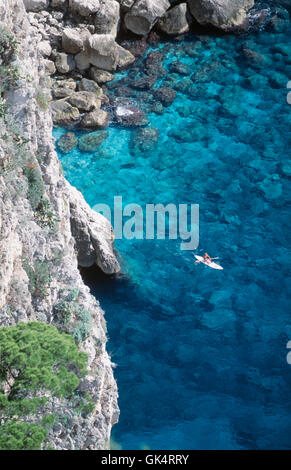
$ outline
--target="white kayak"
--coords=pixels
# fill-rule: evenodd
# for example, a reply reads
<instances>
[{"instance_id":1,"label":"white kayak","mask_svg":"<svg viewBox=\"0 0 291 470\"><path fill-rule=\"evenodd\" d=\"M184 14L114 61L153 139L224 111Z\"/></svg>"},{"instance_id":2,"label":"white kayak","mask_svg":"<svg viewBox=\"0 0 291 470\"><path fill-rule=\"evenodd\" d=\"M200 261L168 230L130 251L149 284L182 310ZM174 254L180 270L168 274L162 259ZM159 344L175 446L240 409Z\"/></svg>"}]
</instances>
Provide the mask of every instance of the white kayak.
<instances>
[{"instance_id":1,"label":"white kayak","mask_svg":"<svg viewBox=\"0 0 291 470\"><path fill-rule=\"evenodd\" d=\"M205 261L203 257L202 256L194 255L196 259L203 263L204 264L214 269L223 270L223 267L222 267L214 262Z\"/></svg>"}]
</instances>

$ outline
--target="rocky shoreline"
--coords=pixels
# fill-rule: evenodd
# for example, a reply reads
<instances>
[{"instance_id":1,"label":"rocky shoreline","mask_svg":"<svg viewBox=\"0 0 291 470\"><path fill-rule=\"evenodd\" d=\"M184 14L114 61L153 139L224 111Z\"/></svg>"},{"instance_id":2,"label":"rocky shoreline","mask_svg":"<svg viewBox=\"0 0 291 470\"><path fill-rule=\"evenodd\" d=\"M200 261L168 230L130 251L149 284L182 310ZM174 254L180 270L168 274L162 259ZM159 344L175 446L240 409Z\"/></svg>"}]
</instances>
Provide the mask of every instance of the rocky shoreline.
<instances>
[{"instance_id":1,"label":"rocky shoreline","mask_svg":"<svg viewBox=\"0 0 291 470\"><path fill-rule=\"evenodd\" d=\"M254 5L254 0L240 0L236 2L224 2L223 6L213 1L215 14L210 15L202 0L198 2L176 2L149 0L130 1L102 0L94 0L87 2L80 0L53 0L49 2L45 0L24 0L29 20L38 38L38 48L47 72L52 78L51 84L52 94L46 98L52 101L51 106L54 125L96 130L107 128L110 118L127 127L132 121L144 126L145 118L139 108L128 100L122 100L122 104L130 107L129 112L120 112L120 100L112 100L108 95L108 89L114 77L114 73L132 65L140 55L144 53L150 45L164 37L171 37L184 34L195 28L198 23L212 25L223 30L246 30L249 26L248 10ZM152 88L159 76L165 72L160 65L160 56L151 54L146 72L148 77L133 81L132 87L140 90ZM158 92L156 97L164 106L166 99L167 90ZM266 13L262 11L257 14L257 23L264 20ZM120 94L120 98L126 98L126 89ZM113 113L109 113L108 104Z\"/></svg>"}]
</instances>

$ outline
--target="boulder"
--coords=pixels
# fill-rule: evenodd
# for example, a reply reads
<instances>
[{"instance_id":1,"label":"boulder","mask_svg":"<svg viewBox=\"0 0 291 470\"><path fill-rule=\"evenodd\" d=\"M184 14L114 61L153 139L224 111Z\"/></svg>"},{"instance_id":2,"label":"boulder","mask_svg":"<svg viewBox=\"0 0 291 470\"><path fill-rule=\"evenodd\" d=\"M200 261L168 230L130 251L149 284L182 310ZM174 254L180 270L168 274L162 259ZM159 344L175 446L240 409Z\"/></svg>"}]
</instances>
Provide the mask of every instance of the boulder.
<instances>
[{"instance_id":1,"label":"boulder","mask_svg":"<svg viewBox=\"0 0 291 470\"><path fill-rule=\"evenodd\" d=\"M107 127L108 126L109 118L109 114L103 110L101 109L97 109L93 111L92 111L84 116L81 122L81 127L86 128L92 128L103 129Z\"/></svg>"},{"instance_id":2,"label":"boulder","mask_svg":"<svg viewBox=\"0 0 291 470\"><path fill-rule=\"evenodd\" d=\"M68 0L51 0L51 7L55 9L62 10L68 9L67 8Z\"/></svg>"},{"instance_id":3,"label":"boulder","mask_svg":"<svg viewBox=\"0 0 291 470\"><path fill-rule=\"evenodd\" d=\"M49 57L51 55L52 51L52 49L49 41L41 41L38 45L38 50L41 56L45 57Z\"/></svg>"},{"instance_id":4,"label":"boulder","mask_svg":"<svg viewBox=\"0 0 291 470\"><path fill-rule=\"evenodd\" d=\"M90 76L95 82L99 84L103 84L111 81L114 79L114 75L109 72L99 69L98 69L95 67L91 67L90 72Z\"/></svg>"},{"instance_id":5,"label":"boulder","mask_svg":"<svg viewBox=\"0 0 291 470\"><path fill-rule=\"evenodd\" d=\"M134 155L139 155L140 152L146 154L152 150L156 145L159 139L159 132L157 128L151 127L147 127L145 128L141 128L137 129L132 132L130 141L129 145L130 153Z\"/></svg>"},{"instance_id":6,"label":"boulder","mask_svg":"<svg viewBox=\"0 0 291 470\"><path fill-rule=\"evenodd\" d=\"M185 64L179 61L173 61L169 66L169 68L170 72L179 74L180 75L190 75L191 73L191 71L189 67Z\"/></svg>"},{"instance_id":7,"label":"boulder","mask_svg":"<svg viewBox=\"0 0 291 470\"><path fill-rule=\"evenodd\" d=\"M118 124L122 126L127 128L144 126L148 124L148 119L145 113L139 108L131 104L120 104L115 108L114 115L115 113L115 118Z\"/></svg>"},{"instance_id":8,"label":"boulder","mask_svg":"<svg viewBox=\"0 0 291 470\"><path fill-rule=\"evenodd\" d=\"M62 39L62 47L64 51L70 54L76 54L82 50L83 50L84 46L84 39L80 33L76 29L70 28L65 28L63 32Z\"/></svg>"},{"instance_id":9,"label":"boulder","mask_svg":"<svg viewBox=\"0 0 291 470\"><path fill-rule=\"evenodd\" d=\"M116 70L119 60L119 51L117 45L113 36L108 34L101 34L103 35L93 34L88 40L88 52L90 63L98 68L103 69L107 71L112 71Z\"/></svg>"},{"instance_id":10,"label":"boulder","mask_svg":"<svg viewBox=\"0 0 291 470\"><path fill-rule=\"evenodd\" d=\"M96 13L99 7L99 0L69 0L69 8L71 11L79 13L82 16L86 17L91 15L92 14Z\"/></svg>"},{"instance_id":11,"label":"boulder","mask_svg":"<svg viewBox=\"0 0 291 470\"><path fill-rule=\"evenodd\" d=\"M77 70L83 71L89 69L91 64L90 62L90 58L89 54L86 51L82 51L77 54L74 56L76 67L79 69Z\"/></svg>"},{"instance_id":12,"label":"boulder","mask_svg":"<svg viewBox=\"0 0 291 470\"><path fill-rule=\"evenodd\" d=\"M93 92L97 97L101 97L103 93L102 94L102 90L95 81L84 78L79 82L79 89L80 91Z\"/></svg>"},{"instance_id":13,"label":"boulder","mask_svg":"<svg viewBox=\"0 0 291 470\"><path fill-rule=\"evenodd\" d=\"M247 21L247 11L254 6L254 0L188 0L190 11L194 18L201 24L211 24L214 26L224 30L228 30L244 26Z\"/></svg>"},{"instance_id":14,"label":"boulder","mask_svg":"<svg viewBox=\"0 0 291 470\"><path fill-rule=\"evenodd\" d=\"M190 26L191 22L191 18L189 14L188 15L187 3L182 3L176 6L175 6L165 13L165 15L159 20L158 25L161 31L166 34L171 35L176 35L183 34L189 31Z\"/></svg>"},{"instance_id":15,"label":"boulder","mask_svg":"<svg viewBox=\"0 0 291 470\"><path fill-rule=\"evenodd\" d=\"M60 137L57 142L57 146L62 153L67 153L74 149L77 145L78 144L78 140L74 133L72 132L67 132Z\"/></svg>"},{"instance_id":16,"label":"boulder","mask_svg":"<svg viewBox=\"0 0 291 470\"><path fill-rule=\"evenodd\" d=\"M116 44L116 46L118 53L119 56L118 57L117 68L119 69L123 69L127 67L133 63L134 61L135 63L135 56L118 44Z\"/></svg>"},{"instance_id":17,"label":"boulder","mask_svg":"<svg viewBox=\"0 0 291 470\"><path fill-rule=\"evenodd\" d=\"M136 80L131 83L130 86L135 89L144 91L149 90L153 87L157 79L157 77L155 76L146 76L148 77L143 77Z\"/></svg>"},{"instance_id":18,"label":"boulder","mask_svg":"<svg viewBox=\"0 0 291 470\"><path fill-rule=\"evenodd\" d=\"M115 0L100 0L100 5L96 14L94 22L95 26L95 32L98 34L110 34L116 37L118 30L120 18L120 7L119 3Z\"/></svg>"},{"instance_id":19,"label":"boulder","mask_svg":"<svg viewBox=\"0 0 291 470\"><path fill-rule=\"evenodd\" d=\"M171 105L175 99L176 97L176 92L172 88L166 87L162 87L158 89L157 89L154 96L155 96L156 99L161 102L163 106L167 107Z\"/></svg>"},{"instance_id":20,"label":"boulder","mask_svg":"<svg viewBox=\"0 0 291 470\"><path fill-rule=\"evenodd\" d=\"M91 132L80 137L78 142L78 146L81 151L89 153L94 152L99 148L102 143L107 137L108 133L104 130L98 130L100 131Z\"/></svg>"},{"instance_id":21,"label":"boulder","mask_svg":"<svg viewBox=\"0 0 291 470\"><path fill-rule=\"evenodd\" d=\"M55 62L56 68L59 73L65 74L71 72L75 67L75 62L72 56L65 53L57 53L56 56Z\"/></svg>"},{"instance_id":22,"label":"boulder","mask_svg":"<svg viewBox=\"0 0 291 470\"><path fill-rule=\"evenodd\" d=\"M58 99L65 98L69 96L75 91L69 88L58 87L53 89L53 95L55 99Z\"/></svg>"},{"instance_id":23,"label":"boulder","mask_svg":"<svg viewBox=\"0 0 291 470\"><path fill-rule=\"evenodd\" d=\"M94 109L102 107L101 106L101 101L97 96L95 93L86 91L81 91L77 92L74 92L67 97L66 101L70 103L73 106L79 109L79 111L90 111Z\"/></svg>"},{"instance_id":24,"label":"boulder","mask_svg":"<svg viewBox=\"0 0 291 470\"><path fill-rule=\"evenodd\" d=\"M149 33L152 28L159 18L163 16L170 7L170 4L168 0L137 0L129 11L125 14L125 25L127 29L138 35L145 35Z\"/></svg>"},{"instance_id":25,"label":"boulder","mask_svg":"<svg viewBox=\"0 0 291 470\"><path fill-rule=\"evenodd\" d=\"M78 120L80 116L79 111L76 107L71 106L69 103L64 100L58 100L51 103L51 107L53 122L55 125L66 126L75 124Z\"/></svg>"},{"instance_id":26,"label":"boulder","mask_svg":"<svg viewBox=\"0 0 291 470\"><path fill-rule=\"evenodd\" d=\"M24 4L26 11L31 12L37 12L43 10L44 10L47 8L49 1L47 0L24 0Z\"/></svg>"},{"instance_id":27,"label":"boulder","mask_svg":"<svg viewBox=\"0 0 291 470\"><path fill-rule=\"evenodd\" d=\"M43 60L43 61L47 74L51 75L55 73L56 72L56 68L54 62L50 60L46 59Z\"/></svg>"}]
</instances>

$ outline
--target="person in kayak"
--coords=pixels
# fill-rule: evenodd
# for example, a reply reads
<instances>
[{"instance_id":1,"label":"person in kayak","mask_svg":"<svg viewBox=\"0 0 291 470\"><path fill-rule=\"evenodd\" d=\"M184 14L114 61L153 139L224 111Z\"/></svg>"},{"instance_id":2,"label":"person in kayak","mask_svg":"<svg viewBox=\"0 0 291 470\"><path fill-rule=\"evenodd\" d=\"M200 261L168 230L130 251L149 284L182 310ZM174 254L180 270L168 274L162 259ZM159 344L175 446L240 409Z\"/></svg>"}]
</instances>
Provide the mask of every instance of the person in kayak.
<instances>
[{"instance_id":1,"label":"person in kayak","mask_svg":"<svg viewBox=\"0 0 291 470\"><path fill-rule=\"evenodd\" d=\"M204 261L207 262L212 262L212 259L206 252L203 256Z\"/></svg>"}]
</instances>

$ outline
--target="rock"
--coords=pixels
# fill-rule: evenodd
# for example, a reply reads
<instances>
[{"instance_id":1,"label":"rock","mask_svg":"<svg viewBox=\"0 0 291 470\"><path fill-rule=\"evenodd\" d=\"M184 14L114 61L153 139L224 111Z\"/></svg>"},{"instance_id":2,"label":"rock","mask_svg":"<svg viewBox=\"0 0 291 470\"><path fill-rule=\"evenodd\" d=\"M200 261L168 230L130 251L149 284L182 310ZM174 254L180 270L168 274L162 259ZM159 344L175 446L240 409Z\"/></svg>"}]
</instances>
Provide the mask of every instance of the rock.
<instances>
[{"instance_id":1,"label":"rock","mask_svg":"<svg viewBox=\"0 0 291 470\"><path fill-rule=\"evenodd\" d=\"M72 56L68 55L64 53L57 53L55 62L56 68L59 73L65 74L71 72L75 67L75 62Z\"/></svg>"},{"instance_id":2,"label":"rock","mask_svg":"<svg viewBox=\"0 0 291 470\"><path fill-rule=\"evenodd\" d=\"M131 52L135 57L140 57L144 56L149 46L149 45L144 37L139 39L128 39L124 40L119 44L127 50Z\"/></svg>"},{"instance_id":3,"label":"rock","mask_svg":"<svg viewBox=\"0 0 291 470\"><path fill-rule=\"evenodd\" d=\"M93 128L102 129L107 127L108 126L109 118L109 114L103 110L101 109L97 109L93 111L92 111L84 116L81 122L81 127L86 128Z\"/></svg>"},{"instance_id":4,"label":"rock","mask_svg":"<svg viewBox=\"0 0 291 470\"><path fill-rule=\"evenodd\" d=\"M51 55L52 51L52 49L49 41L41 41L38 45L38 50L40 54L44 57L49 57Z\"/></svg>"},{"instance_id":5,"label":"rock","mask_svg":"<svg viewBox=\"0 0 291 470\"><path fill-rule=\"evenodd\" d=\"M99 35L95 34L89 38L88 43L88 51L90 59L90 63L98 68L103 69L107 71L112 71L116 70L119 60L119 54L120 54L113 36L108 34Z\"/></svg>"},{"instance_id":6,"label":"rock","mask_svg":"<svg viewBox=\"0 0 291 470\"><path fill-rule=\"evenodd\" d=\"M126 12L130 10L133 5L135 1L136 0L118 0L120 4L122 10Z\"/></svg>"},{"instance_id":7,"label":"rock","mask_svg":"<svg viewBox=\"0 0 291 470\"><path fill-rule=\"evenodd\" d=\"M89 153L94 152L99 148L103 141L107 138L108 134L107 131L103 130L99 130L99 131L92 132L88 134L86 134L80 137L78 142L78 146L81 151Z\"/></svg>"},{"instance_id":8,"label":"rock","mask_svg":"<svg viewBox=\"0 0 291 470\"><path fill-rule=\"evenodd\" d=\"M102 95L102 90L95 81L84 78L79 82L79 90L82 91L90 92L95 93L96 96L101 97Z\"/></svg>"},{"instance_id":9,"label":"rock","mask_svg":"<svg viewBox=\"0 0 291 470\"><path fill-rule=\"evenodd\" d=\"M169 68L170 72L175 73L182 75L190 75L191 72L188 66L185 64L179 61L173 61L169 66Z\"/></svg>"},{"instance_id":10,"label":"rock","mask_svg":"<svg viewBox=\"0 0 291 470\"><path fill-rule=\"evenodd\" d=\"M37 12L43 10L44 10L47 8L49 1L47 0L25 0L23 1L26 11L31 12Z\"/></svg>"},{"instance_id":11,"label":"rock","mask_svg":"<svg viewBox=\"0 0 291 470\"><path fill-rule=\"evenodd\" d=\"M75 107L71 106L69 103L64 100L60 100L56 101L51 102L51 108L53 121L55 125L66 126L71 125L76 123L80 116L79 114L79 110Z\"/></svg>"},{"instance_id":12,"label":"rock","mask_svg":"<svg viewBox=\"0 0 291 470\"><path fill-rule=\"evenodd\" d=\"M79 13L82 16L86 17L97 12L99 7L99 0L69 0L69 8L71 11Z\"/></svg>"},{"instance_id":13,"label":"rock","mask_svg":"<svg viewBox=\"0 0 291 470\"><path fill-rule=\"evenodd\" d=\"M55 99L58 99L65 98L69 96L74 93L74 90L70 89L71 88L66 88L58 87L53 89L53 95Z\"/></svg>"},{"instance_id":14,"label":"rock","mask_svg":"<svg viewBox=\"0 0 291 470\"><path fill-rule=\"evenodd\" d=\"M158 89L157 89L155 93L155 98L163 104L163 106L167 107L171 105L175 99L176 97L176 92L172 88L166 87L162 87Z\"/></svg>"},{"instance_id":15,"label":"rock","mask_svg":"<svg viewBox=\"0 0 291 470\"><path fill-rule=\"evenodd\" d=\"M132 7L129 12L127 12L124 19L126 28L134 33L142 36L148 34L158 19L163 16L170 7L170 4L168 0L137 0Z\"/></svg>"},{"instance_id":16,"label":"rock","mask_svg":"<svg viewBox=\"0 0 291 470\"><path fill-rule=\"evenodd\" d=\"M90 61L90 57L87 52L83 51L74 56L76 67L81 71L89 69L91 64Z\"/></svg>"},{"instance_id":17,"label":"rock","mask_svg":"<svg viewBox=\"0 0 291 470\"><path fill-rule=\"evenodd\" d=\"M68 0L51 0L51 7L55 9L64 10L66 9L68 4Z\"/></svg>"},{"instance_id":18,"label":"rock","mask_svg":"<svg viewBox=\"0 0 291 470\"><path fill-rule=\"evenodd\" d=\"M243 26L247 20L247 11L254 6L254 0L188 0L190 11L194 18L201 24L211 24L214 26L224 30L228 30L235 27L243 27Z\"/></svg>"},{"instance_id":19,"label":"rock","mask_svg":"<svg viewBox=\"0 0 291 470\"><path fill-rule=\"evenodd\" d=\"M70 196L71 227L73 236L78 242L78 261L80 266L85 267L90 267L96 263L104 273L109 274L119 273L120 267L113 250L113 240L114 236L110 222L101 214L93 211L89 207L84 201L82 205L80 202L80 193L73 187Z\"/></svg>"},{"instance_id":20,"label":"rock","mask_svg":"<svg viewBox=\"0 0 291 470\"><path fill-rule=\"evenodd\" d=\"M95 32L98 34L110 34L116 37L118 31L120 16L120 7L119 3L115 0L100 0L100 5L94 20L95 28Z\"/></svg>"},{"instance_id":21,"label":"rock","mask_svg":"<svg viewBox=\"0 0 291 470\"><path fill-rule=\"evenodd\" d=\"M264 55L254 51L250 49L246 49L246 48L242 50L243 54L243 55L247 61L250 65L256 68L261 68L265 66L267 62L266 63L266 59Z\"/></svg>"},{"instance_id":22,"label":"rock","mask_svg":"<svg viewBox=\"0 0 291 470\"><path fill-rule=\"evenodd\" d=\"M146 153L152 150L156 145L159 139L159 132L157 128L151 127L136 129L131 135L129 146L130 151L133 155L137 155L141 152Z\"/></svg>"},{"instance_id":23,"label":"rock","mask_svg":"<svg viewBox=\"0 0 291 470\"><path fill-rule=\"evenodd\" d=\"M65 28L63 32L62 39L62 47L64 51L70 54L76 54L82 50L83 50L84 46L84 38L82 38L81 34L76 29L70 28Z\"/></svg>"},{"instance_id":24,"label":"rock","mask_svg":"<svg viewBox=\"0 0 291 470\"><path fill-rule=\"evenodd\" d=\"M114 75L106 71L99 69L98 69L95 67L91 67L90 72L90 76L95 82L99 84L103 84L111 81L114 79Z\"/></svg>"},{"instance_id":25,"label":"rock","mask_svg":"<svg viewBox=\"0 0 291 470\"><path fill-rule=\"evenodd\" d=\"M114 92L115 96L120 97L132 97L133 95L133 91L129 87L120 85L122 86L115 87Z\"/></svg>"},{"instance_id":26,"label":"rock","mask_svg":"<svg viewBox=\"0 0 291 470\"><path fill-rule=\"evenodd\" d=\"M59 149L62 153L67 153L74 149L77 145L78 144L78 140L74 133L73 132L69 132L64 134L58 139L57 144L57 145Z\"/></svg>"},{"instance_id":27,"label":"rock","mask_svg":"<svg viewBox=\"0 0 291 470\"><path fill-rule=\"evenodd\" d=\"M123 69L127 67L133 63L134 61L135 63L135 56L121 46L117 44L116 45L119 56L118 57L117 68L119 69Z\"/></svg>"},{"instance_id":28,"label":"rock","mask_svg":"<svg viewBox=\"0 0 291 470\"><path fill-rule=\"evenodd\" d=\"M124 127L130 128L131 127L137 127L144 126L148 124L148 119L145 113L139 108L133 105L129 104L119 104L115 109L115 118L118 124Z\"/></svg>"},{"instance_id":29,"label":"rock","mask_svg":"<svg viewBox=\"0 0 291 470\"><path fill-rule=\"evenodd\" d=\"M96 108L100 108L101 106L101 101L95 93L86 91L80 91L78 92L74 92L68 96L69 97L65 100L68 102L73 106L79 109L79 111L91 111Z\"/></svg>"},{"instance_id":30,"label":"rock","mask_svg":"<svg viewBox=\"0 0 291 470\"><path fill-rule=\"evenodd\" d=\"M166 75L167 75L167 71L164 69L162 65L164 58L163 54L159 52L153 51L147 55L145 63L145 73L148 75L153 75L158 77L162 77Z\"/></svg>"},{"instance_id":31,"label":"rock","mask_svg":"<svg viewBox=\"0 0 291 470\"><path fill-rule=\"evenodd\" d=\"M50 75L54 74L56 72L56 68L54 62L50 60L46 59L43 60L46 72Z\"/></svg>"},{"instance_id":32,"label":"rock","mask_svg":"<svg viewBox=\"0 0 291 470\"><path fill-rule=\"evenodd\" d=\"M134 81L130 84L131 87L138 90L150 90L154 85L157 79L157 77L155 76L150 76L146 77L140 78Z\"/></svg>"},{"instance_id":33,"label":"rock","mask_svg":"<svg viewBox=\"0 0 291 470\"><path fill-rule=\"evenodd\" d=\"M59 87L73 90L73 92L76 88L76 83L74 79L70 78L67 79L57 80L56 79L55 84L54 82L55 87Z\"/></svg>"},{"instance_id":34,"label":"rock","mask_svg":"<svg viewBox=\"0 0 291 470\"><path fill-rule=\"evenodd\" d=\"M159 20L158 25L161 31L169 35L176 35L183 34L189 31L190 26L191 22L191 18L187 11L187 3L182 3L175 6L165 13L165 15Z\"/></svg>"}]
</instances>

